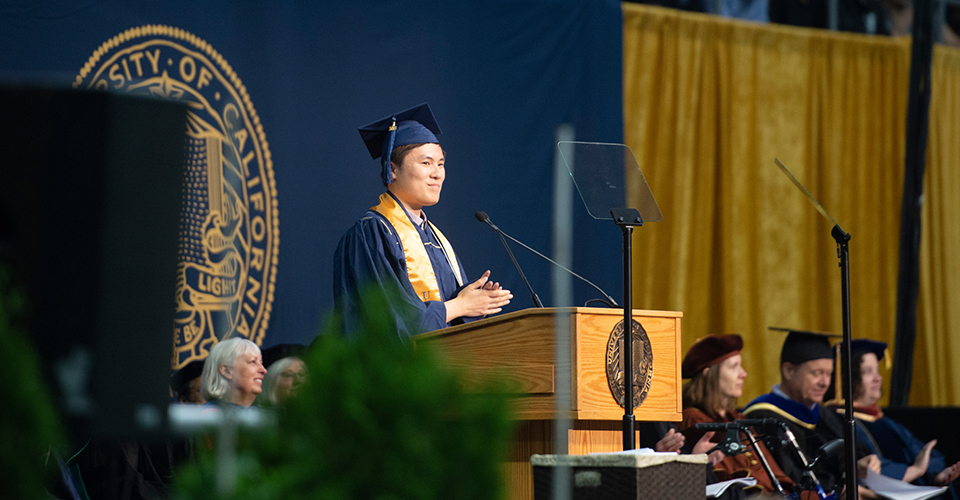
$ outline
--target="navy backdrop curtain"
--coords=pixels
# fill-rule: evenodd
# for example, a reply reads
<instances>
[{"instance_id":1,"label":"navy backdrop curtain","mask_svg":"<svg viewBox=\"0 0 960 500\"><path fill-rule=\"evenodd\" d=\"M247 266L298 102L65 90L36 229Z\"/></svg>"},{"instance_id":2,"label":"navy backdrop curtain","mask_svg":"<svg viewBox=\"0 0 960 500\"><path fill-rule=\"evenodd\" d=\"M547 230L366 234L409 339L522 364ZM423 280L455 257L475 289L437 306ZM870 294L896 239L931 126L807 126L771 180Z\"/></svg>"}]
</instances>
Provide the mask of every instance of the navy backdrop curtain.
<instances>
[{"instance_id":1,"label":"navy backdrop curtain","mask_svg":"<svg viewBox=\"0 0 960 500\"><path fill-rule=\"evenodd\" d=\"M449 1L274 2L184 1L105 2L73 1L0 3L0 83L40 83L59 86L71 85L95 49L126 29L147 25L167 25L190 32L211 45L235 71L244 84L261 121L275 170L279 216L279 259L272 315L263 345L290 342L307 343L316 335L318 324L332 306L332 256L339 237L382 193L377 162L369 158L355 127L426 100L431 104L443 131L441 142L447 153L447 177L440 203L426 212L455 245L470 278L475 279L486 269L516 295L509 311L533 306L495 234L474 219L473 212L484 209L503 230L550 255L554 131L561 123L573 123L579 141L622 142L621 13L619 2L609 0ZM592 221L580 205L576 206L574 268L618 298L622 295L620 232L612 223ZM550 268L520 248L517 256L544 301L549 304ZM578 283L573 305L578 305L599 294Z\"/></svg>"}]
</instances>

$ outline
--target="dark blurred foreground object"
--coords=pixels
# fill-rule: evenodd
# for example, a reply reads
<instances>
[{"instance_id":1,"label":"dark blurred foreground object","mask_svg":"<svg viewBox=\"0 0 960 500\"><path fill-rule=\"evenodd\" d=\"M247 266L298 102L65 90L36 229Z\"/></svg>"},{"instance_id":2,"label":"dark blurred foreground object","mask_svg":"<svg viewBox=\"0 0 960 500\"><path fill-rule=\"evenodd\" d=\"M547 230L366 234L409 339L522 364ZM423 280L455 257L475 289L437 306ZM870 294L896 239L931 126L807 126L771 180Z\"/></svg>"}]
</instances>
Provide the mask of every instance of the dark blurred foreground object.
<instances>
[{"instance_id":1,"label":"dark blurred foreground object","mask_svg":"<svg viewBox=\"0 0 960 500\"><path fill-rule=\"evenodd\" d=\"M0 416L0 466L3 473L2 497L29 500L50 498L47 492L55 477L55 454L64 449L64 439L58 415L50 397L48 389L42 381L40 367L33 349L24 333L17 324L23 313L24 299L21 293L12 286L10 267L0 261L0 352L0 380L7 381L4 409Z\"/></svg>"},{"instance_id":2,"label":"dark blurred foreground object","mask_svg":"<svg viewBox=\"0 0 960 500\"><path fill-rule=\"evenodd\" d=\"M112 441L108 442L90 441L69 464L73 479L79 488L86 492L91 500L143 500L169 497L174 467L188 459L190 442L182 439L168 442Z\"/></svg>"},{"instance_id":3,"label":"dark blurred foreground object","mask_svg":"<svg viewBox=\"0 0 960 500\"><path fill-rule=\"evenodd\" d=\"M26 329L38 351L43 370L75 444L81 446L89 437L126 438L160 430L166 418L178 225L186 125L186 108L175 103L96 92L24 88L0 88L0 232L0 261L9 263L27 299Z\"/></svg>"}]
</instances>

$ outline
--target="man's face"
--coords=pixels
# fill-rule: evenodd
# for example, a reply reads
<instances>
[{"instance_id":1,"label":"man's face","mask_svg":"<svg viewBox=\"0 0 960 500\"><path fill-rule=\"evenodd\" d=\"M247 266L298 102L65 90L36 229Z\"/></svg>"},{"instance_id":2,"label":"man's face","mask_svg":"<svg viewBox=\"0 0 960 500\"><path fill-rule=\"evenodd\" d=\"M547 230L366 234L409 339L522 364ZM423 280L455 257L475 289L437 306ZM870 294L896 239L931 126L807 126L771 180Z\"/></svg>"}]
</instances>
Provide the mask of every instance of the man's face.
<instances>
[{"instance_id":1,"label":"man's face","mask_svg":"<svg viewBox=\"0 0 960 500\"><path fill-rule=\"evenodd\" d=\"M435 205L439 200L440 194L445 176L444 164L445 160L443 151L438 144L427 143L412 150L404 157L401 165L391 164L393 169L394 181L389 188L405 206L409 210L416 212L427 206Z\"/></svg>"},{"instance_id":2,"label":"man's face","mask_svg":"<svg viewBox=\"0 0 960 500\"><path fill-rule=\"evenodd\" d=\"M833 359L817 359L804 362L799 365L785 362L782 371L783 379L781 389L794 400L808 406L821 403L829 386L833 371Z\"/></svg>"}]
</instances>

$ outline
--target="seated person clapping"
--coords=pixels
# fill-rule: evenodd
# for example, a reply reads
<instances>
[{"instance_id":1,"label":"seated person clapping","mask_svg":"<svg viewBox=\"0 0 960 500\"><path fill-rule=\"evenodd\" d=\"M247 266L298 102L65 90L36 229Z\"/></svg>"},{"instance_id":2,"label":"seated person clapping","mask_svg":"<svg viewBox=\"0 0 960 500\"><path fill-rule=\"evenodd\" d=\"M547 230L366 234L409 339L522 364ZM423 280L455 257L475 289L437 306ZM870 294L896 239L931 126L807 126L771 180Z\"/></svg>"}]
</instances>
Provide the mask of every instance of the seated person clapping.
<instances>
[{"instance_id":1,"label":"seated person clapping","mask_svg":"<svg viewBox=\"0 0 960 500\"><path fill-rule=\"evenodd\" d=\"M682 377L691 379L683 386L683 420L678 427L688 440L698 440L705 433L694 426L699 423L726 423L743 418L736 408L737 399L742 395L742 387L746 373L741 364L742 339L738 334L725 335L711 335L700 339L689 349L682 363ZM734 456L725 456L713 467L719 479L724 480L740 477L753 477L765 493L774 493L775 487L756 453L752 448ZM759 451L766 457L777 480L785 487L795 484L780 468L762 442L758 442ZM719 433L713 439L718 442L723 436ZM746 436L741 432L742 440L746 441Z\"/></svg>"},{"instance_id":2,"label":"seated person clapping","mask_svg":"<svg viewBox=\"0 0 960 500\"><path fill-rule=\"evenodd\" d=\"M866 339L855 339L851 341L852 361L852 386L854 413L857 425L857 440L871 448L871 452L880 456L882 475L921 485L951 486L946 498L957 498L952 482L960 475L960 462L947 467L943 455L933 448L938 440L932 440L926 443L918 439L903 425L885 416L878 405L882 392L882 378L879 361L883 360L887 344ZM844 402L841 394L834 396L838 381L836 377L827 396L831 400L828 404L842 415ZM834 347L840 349L841 343Z\"/></svg>"}]
</instances>

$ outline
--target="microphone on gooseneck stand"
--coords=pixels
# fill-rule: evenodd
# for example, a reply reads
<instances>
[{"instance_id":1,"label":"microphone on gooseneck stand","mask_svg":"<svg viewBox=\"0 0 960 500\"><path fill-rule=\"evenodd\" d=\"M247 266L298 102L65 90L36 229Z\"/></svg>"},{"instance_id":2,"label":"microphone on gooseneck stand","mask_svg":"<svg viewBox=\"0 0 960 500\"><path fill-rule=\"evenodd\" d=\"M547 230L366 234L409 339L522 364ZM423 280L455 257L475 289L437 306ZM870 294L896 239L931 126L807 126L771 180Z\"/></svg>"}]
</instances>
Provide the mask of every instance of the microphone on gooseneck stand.
<instances>
[{"instance_id":1,"label":"microphone on gooseneck stand","mask_svg":"<svg viewBox=\"0 0 960 500\"><path fill-rule=\"evenodd\" d=\"M478 220L487 224L496 231L509 255L519 273L521 278L526 285L531 294L532 299L536 307L540 308L544 307L542 303L524 274L521 268L504 238L504 234L498 227L494 225L485 212L475 212L475 216Z\"/></svg>"},{"instance_id":2,"label":"microphone on gooseneck stand","mask_svg":"<svg viewBox=\"0 0 960 500\"><path fill-rule=\"evenodd\" d=\"M505 237L518 244L540 257L557 266L590 285L604 295L605 299L593 299L587 302L600 301L612 308L620 307L613 298L593 283L523 243L502 231L493 223L485 212L481 211L475 213L475 217L480 221L488 225L499 235L511 258L519 271L520 269L504 238ZM532 288L524 276L522 271L519 272L532 294L533 292ZM539 299L535 299L535 303L539 303Z\"/></svg>"}]
</instances>

